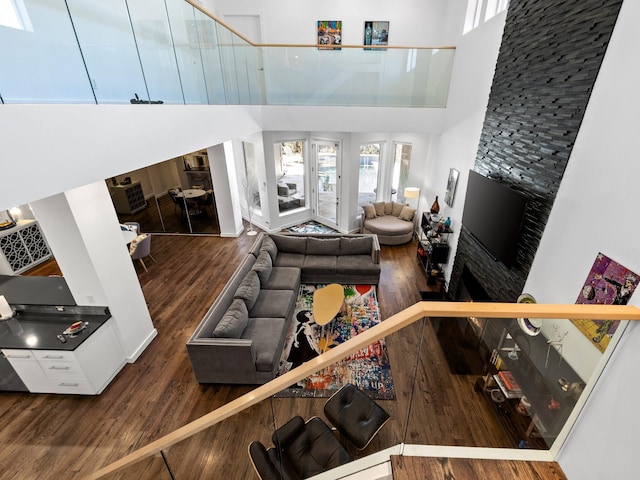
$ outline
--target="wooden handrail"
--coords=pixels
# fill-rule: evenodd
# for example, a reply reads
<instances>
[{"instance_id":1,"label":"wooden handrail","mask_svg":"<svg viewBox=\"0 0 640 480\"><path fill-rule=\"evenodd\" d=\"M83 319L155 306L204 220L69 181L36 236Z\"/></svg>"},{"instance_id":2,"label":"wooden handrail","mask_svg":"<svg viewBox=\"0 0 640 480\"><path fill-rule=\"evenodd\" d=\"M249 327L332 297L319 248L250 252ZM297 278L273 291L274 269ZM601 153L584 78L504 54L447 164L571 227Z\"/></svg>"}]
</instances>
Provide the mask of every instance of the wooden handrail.
<instances>
[{"instance_id":1,"label":"wooden handrail","mask_svg":"<svg viewBox=\"0 0 640 480\"><path fill-rule=\"evenodd\" d=\"M365 347L376 341L397 331L424 317L450 317L513 318L522 317L529 318L623 320L640 321L640 309L634 306L625 305L527 304L460 302L419 302L317 357L211 412L162 437L91 474L87 479L98 479L127 467L170 447L272 396L287 387Z\"/></svg>"},{"instance_id":2,"label":"wooden handrail","mask_svg":"<svg viewBox=\"0 0 640 480\"><path fill-rule=\"evenodd\" d=\"M183 0L187 3L240 38L251 46L256 47L301 48L317 48L319 44L258 44L251 41L225 22L218 18L206 9L192 0ZM337 49L341 48L350 49L354 48L359 49L367 48L368 49L424 49L431 50L435 49L444 50L455 50L455 46L395 46L358 45L342 45L334 47ZM330 46L321 46L329 50L334 49Z\"/></svg>"}]
</instances>

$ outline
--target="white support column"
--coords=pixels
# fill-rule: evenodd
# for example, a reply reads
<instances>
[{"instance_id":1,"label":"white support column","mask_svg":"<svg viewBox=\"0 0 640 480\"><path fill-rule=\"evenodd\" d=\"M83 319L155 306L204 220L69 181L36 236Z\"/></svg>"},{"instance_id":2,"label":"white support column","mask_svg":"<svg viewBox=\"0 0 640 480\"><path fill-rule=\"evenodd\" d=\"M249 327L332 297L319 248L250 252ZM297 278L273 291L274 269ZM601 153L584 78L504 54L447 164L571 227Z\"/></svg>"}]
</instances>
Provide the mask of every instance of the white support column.
<instances>
[{"instance_id":1,"label":"white support column","mask_svg":"<svg viewBox=\"0 0 640 480\"><path fill-rule=\"evenodd\" d=\"M30 204L77 304L82 305L101 305L108 306L114 319L127 362L134 362L157 333L153 325L139 282L120 229L118 220L105 183L100 181L34 202Z\"/></svg>"},{"instance_id":2,"label":"white support column","mask_svg":"<svg viewBox=\"0 0 640 480\"><path fill-rule=\"evenodd\" d=\"M244 228L242 222L241 209L233 153L230 141L223 144L217 145L208 149L208 154L210 161L210 167L213 181L215 198L216 202L220 228L222 237L237 237L242 233Z\"/></svg>"}]
</instances>

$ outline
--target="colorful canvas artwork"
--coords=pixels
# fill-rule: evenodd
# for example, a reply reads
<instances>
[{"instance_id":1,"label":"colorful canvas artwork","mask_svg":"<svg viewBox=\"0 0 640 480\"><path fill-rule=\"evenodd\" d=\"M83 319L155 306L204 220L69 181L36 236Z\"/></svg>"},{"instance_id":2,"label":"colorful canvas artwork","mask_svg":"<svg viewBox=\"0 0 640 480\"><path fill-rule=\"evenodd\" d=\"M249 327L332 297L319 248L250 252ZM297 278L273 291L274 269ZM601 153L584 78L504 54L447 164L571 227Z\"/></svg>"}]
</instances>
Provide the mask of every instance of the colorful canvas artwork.
<instances>
[{"instance_id":1,"label":"colorful canvas artwork","mask_svg":"<svg viewBox=\"0 0 640 480\"><path fill-rule=\"evenodd\" d=\"M318 49L339 50L342 43L342 21L317 21L317 27Z\"/></svg>"},{"instance_id":2,"label":"colorful canvas artwork","mask_svg":"<svg viewBox=\"0 0 640 480\"><path fill-rule=\"evenodd\" d=\"M637 285L640 277L636 274L600 252L593 265L578 297L576 304L590 304L623 305L627 304ZM573 324L590 340L592 344L603 353L606 349L619 324L619 320L596 320L584 319L582 320L572 320Z\"/></svg>"},{"instance_id":3,"label":"colorful canvas artwork","mask_svg":"<svg viewBox=\"0 0 640 480\"><path fill-rule=\"evenodd\" d=\"M389 21L365 21L364 32L364 39L363 41L364 45L384 46L388 46L389 28ZM383 49L371 49L365 48L365 50L385 50Z\"/></svg>"}]
</instances>

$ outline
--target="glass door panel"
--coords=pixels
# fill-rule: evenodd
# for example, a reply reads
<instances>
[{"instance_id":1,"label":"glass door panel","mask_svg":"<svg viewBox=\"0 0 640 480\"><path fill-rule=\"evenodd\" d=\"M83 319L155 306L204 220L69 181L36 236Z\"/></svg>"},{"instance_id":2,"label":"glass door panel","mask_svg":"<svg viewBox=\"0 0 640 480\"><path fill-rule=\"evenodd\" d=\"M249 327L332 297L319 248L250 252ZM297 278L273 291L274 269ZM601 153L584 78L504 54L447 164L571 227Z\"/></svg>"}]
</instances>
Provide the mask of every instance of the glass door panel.
<instances>
[{"instance_id":1,"label":"glass door panel","mask_svg":"<svg viewBox=\"0 0 640 480\"><path fill-rule=\"evenodd\" d=\"M376 194L378 186L381 143L375 143L373 144L364 144L360 146L359 172L358 191L358 204L359 206L374 202L376 201Z\"/></svg>"},{"instance_id":2,"label":"glass door panel","mask_svg":"<svg viewBox=\"0 0 640 480\"><path fill-rule=\"evenodd\" d=\"M315 193L315 213L319 220L332 226L337 226L338 220L337 215L338 195L337 197L339 175L338 166L338 162L339 144L332 142L324 142L320 141L316 143L316 177L315 182L316 186Z\"/></svg>"},{"instance_id":3,"label":"glass door panel","mask_svg":"<svg viewBox=\"0 0 640 480\"><path fill-rule=\"evenodd\" d=\"M288 141L275 144L275 169L277 181L277 188L278 208L280 215L306 206L305 189L305 180L304 141Z\"/></svg>"},{"instance_id":4,"label":"glass door panel","mask_svg":"<svg viewBox=\"0 0 640 480\"><path fill-rule=\"evenodd\" d=\"M406 202L404 195L404 189L408 186L407 184L411 159L412 145L396 143L394 146L394 158L392 176L392 200L402 203Z\"/></svg>"}]
</instances>

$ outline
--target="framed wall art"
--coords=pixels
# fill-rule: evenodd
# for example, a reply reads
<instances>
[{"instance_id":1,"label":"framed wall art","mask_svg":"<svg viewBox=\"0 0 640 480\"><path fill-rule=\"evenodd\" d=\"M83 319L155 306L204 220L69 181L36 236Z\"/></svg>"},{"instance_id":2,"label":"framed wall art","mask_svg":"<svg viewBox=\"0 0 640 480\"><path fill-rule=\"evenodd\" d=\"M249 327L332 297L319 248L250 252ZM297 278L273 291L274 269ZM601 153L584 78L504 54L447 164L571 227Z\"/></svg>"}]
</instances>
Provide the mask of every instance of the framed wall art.
<instances>
[{"instance_id":1,"label":"framed wall art","mask_svg":"<svg viewBox=\"0 0 640 480\"><path fill-rule=\"evenodd\" d=\"M454 197L457 184L459 176L459 171L451 167L450 170L444 199L446 204L450 206L453 206Z\"/></svg>"},{"instance_id":2,"label":"framed wall art","mask_svg":"<svg viewBox=\"0 0 640 480\"><path fill-rule=\"evenodd\" d=\"M600 252L597 256L589 273L576 302L578 304L626 305L634 292L640 280L640 276L634 272L616 262L607 256ZM579 329L600 352L604 352L617 328L620 320L595 320L587 319L579 320L573 319L572 323Z\"/></svg>"},{"instance_id":3,"label":"framed wall art","mask_svg":"<svg viewBox=\"0 0 640 480\"><path fill-rule=\"evenodd\" d=\"M342 21L317 21L317 27L318 49L323 50L339 50L342 43Z\"/></svg>"},{"instance_id":4,"label":"framed wall art","mask_svg":"<svg viewBox=\"0 0 640 480\"><path fill-rule=\"evenodd\" d=\"M364 38L363 42L365 46L369 45L376 46L384 46L388 45L389 27L389 21L365 21L364 28ZM370 48L365 48L365 50L386 50L378 48L376 49Z\"/></svg>"}]
</instances>

